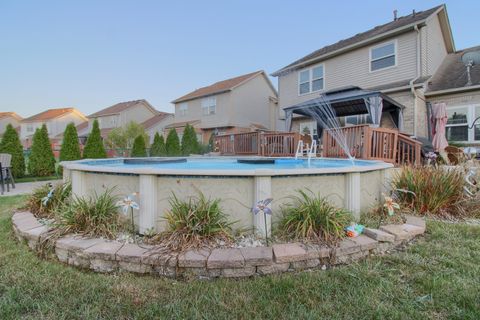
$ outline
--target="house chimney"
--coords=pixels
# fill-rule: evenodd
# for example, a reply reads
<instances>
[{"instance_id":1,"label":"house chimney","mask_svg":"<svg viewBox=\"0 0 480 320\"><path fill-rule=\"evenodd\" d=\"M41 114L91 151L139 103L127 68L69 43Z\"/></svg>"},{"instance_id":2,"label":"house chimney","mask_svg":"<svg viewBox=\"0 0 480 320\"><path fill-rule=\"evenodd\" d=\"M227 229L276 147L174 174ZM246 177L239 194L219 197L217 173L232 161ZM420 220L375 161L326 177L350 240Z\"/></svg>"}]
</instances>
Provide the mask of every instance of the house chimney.
<instances>
[{"instance_id":1,"label":"house chimney","mask_svg":"<svg viewBox=\"0 0 480 320\"><path fill-rule=\"evenodd\" d=\"M397 16L398 11L396 9L393 11L394 21L396 21L398 19Z\"/></svg>"},{"instance_id":2,"label":"house chimney","mask_svg":"<svg viewBox=\"0 0 480 320\"><path fill-rule=\"evenodd\" d=\"M414 8L412 11L412 16L415 17L416 16L416 12Z\"/></svg>"}]
</instances>

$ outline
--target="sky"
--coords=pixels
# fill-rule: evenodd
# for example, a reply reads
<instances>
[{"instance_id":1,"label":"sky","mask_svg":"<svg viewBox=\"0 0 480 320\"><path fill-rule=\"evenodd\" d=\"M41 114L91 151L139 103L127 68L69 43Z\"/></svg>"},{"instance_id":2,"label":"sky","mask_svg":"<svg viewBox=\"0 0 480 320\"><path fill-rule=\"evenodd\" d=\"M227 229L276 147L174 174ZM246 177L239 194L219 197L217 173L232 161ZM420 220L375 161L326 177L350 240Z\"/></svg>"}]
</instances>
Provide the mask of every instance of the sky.
<instances>
[{"instance_id":1,"label":"sky","mask_svg":"<svg viewBox=\"0 0 480 320\"><path fill-rule=\"evenodd\" d=\"M172 100L198 88L229 78L258 70L264 70L269 74L315 50L392 20L394 8L400 16L427 9L443 3L439 1L421 0L377 1L339 0L335 1L277 0L172 1L116 0L48 1L0 0L0 111L14 111L26 117L50 108L75 107L87 115L122 101L145 99L160 111L173 112ZM480 44L478 33L480 29L480 0L445 1L457 50ZM276 87L278 79L271 78Z\"/></svg>"}]
</instances>

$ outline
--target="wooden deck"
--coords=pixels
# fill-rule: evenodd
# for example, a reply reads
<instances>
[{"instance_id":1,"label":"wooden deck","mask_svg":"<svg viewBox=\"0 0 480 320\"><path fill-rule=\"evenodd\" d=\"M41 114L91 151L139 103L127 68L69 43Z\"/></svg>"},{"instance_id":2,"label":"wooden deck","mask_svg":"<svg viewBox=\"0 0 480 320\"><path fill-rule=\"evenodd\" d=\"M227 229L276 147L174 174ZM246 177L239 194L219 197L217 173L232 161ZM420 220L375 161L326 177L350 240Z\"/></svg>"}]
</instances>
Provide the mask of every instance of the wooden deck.
<instances>
[{"instance_id":1,"label":"wooden deck","mask_svg":"<svg viewBox=\"0 0 480 320\"><path fill-rule=\"evenodd\" d=\"M344 133L351 155L358 159L375 160L379 160L400 165L406 164L411 165L421 163L421 143L414 140L394 129L382 128L374 128L367 125L360 125L358 126L344 127L340 129ZM294 156L298 142L302 137L299 133L293 132L249 132L215 137L215 142L216 150L223 155L245 155L268 156ZM325 130L323 136L323 147L321 155L325 157L341 158L346 157L344 150L339 146L337 142L332 136L329 130Z\"/></svg>"}]
</instances>

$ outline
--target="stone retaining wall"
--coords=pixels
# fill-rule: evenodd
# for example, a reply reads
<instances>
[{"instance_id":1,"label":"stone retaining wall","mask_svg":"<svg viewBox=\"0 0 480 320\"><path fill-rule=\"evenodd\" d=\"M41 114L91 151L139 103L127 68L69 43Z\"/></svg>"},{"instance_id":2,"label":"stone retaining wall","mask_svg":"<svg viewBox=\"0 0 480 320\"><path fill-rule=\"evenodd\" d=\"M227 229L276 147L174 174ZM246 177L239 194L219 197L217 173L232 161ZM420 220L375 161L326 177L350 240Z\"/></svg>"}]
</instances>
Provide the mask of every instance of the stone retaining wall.
<instances>
[{"instance_id":1,"label":"stone retaining wall","mask_svg":"<svg viewBox=\"0 0 480 320\"><path fill-rule=\"evenodd\" d=\"M55 240L55 253L59 261L71 265L100 272L109 272L124 271L141 274L153 274L172 278L201 277L213 278L220 277L231 277L235 278L317 268L325 269L331 266L350 263L373 254L383 254L387 251L408 241L425 232L425 220L410 215L404 225L386 225L376 229L366 228L364 234L358 237L345 239L335 247L331 247L293 243L276 244L270 247L263 247L191 250L183 253L160 253L155 246L133 244L96 238L87 238L76 235L71 235ZM26 241L31 249L35 250L48 233L49 228L41 223L29 212L17 212L12 217L14 232L19 240Z\"/></svg>"}]
</instances>

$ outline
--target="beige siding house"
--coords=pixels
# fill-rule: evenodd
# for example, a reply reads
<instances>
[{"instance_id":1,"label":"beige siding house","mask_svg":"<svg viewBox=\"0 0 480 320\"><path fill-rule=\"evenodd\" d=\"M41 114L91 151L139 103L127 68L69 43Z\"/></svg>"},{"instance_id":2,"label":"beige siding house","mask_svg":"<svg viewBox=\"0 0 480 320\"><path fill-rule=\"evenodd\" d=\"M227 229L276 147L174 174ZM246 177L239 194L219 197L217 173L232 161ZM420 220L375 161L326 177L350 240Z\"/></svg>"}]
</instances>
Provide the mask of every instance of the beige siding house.
<instances>
[{"instance_id":1,"label":"beige siding house","mask_svg":"<svg viewBox=\"0 0 480 320\"><path fill-rule=\"evenodd\" d=\"M205 143L212 133L219 134L224 134L253 131L258 129L263 130L277 130L276 125L278 117L277 110L277 93L264 71L258 71L215 83L209 86L200 88L177 99L172 102L175 106L175 113L174 122L165 128L175 128L181 137L186 124L190 124L195 128L200 140Z\"/></svg>"},{"instance_id":2,"label":"beige siding house","mask_svg":"<svg viewBox=\"0 0 480 320\"><path fill-rule=\"evenodd\" d=\"M272 74L278 78L279 104L280 110L317 98L323 93L351 86L383 93L403 106L403 131L418 136L428 136L427 105L425 101L426 82L437 70L447 55L455 52L453 40L445 6L441 6L403 16L369 30L320 49L290 64ZM307 117L295 117L293 121L292 129L301 131L306 128L311 129L317 124ZM369 121L367 115L356 115L340 119L343 125L355 124ZM392 126L393 122L383 114L381 125Z\"/></svg>"},{"instance_id":3,"label":"beige siding house","mask_svg":"<svg viewBox=\"0 0 480 320\"><path fill-rule=\"evenodd\" d=\"M94 119L98 120L99 126L101 130L102 137L106 138L112 129L124 126L131 121L141 124L155 117L160 113L147 101L142 99L131 101L118 103L88 116L88 131L90 132Z\"/></svg>"},{"instance_id":4,"label":"beige siding house","mask_svg":"<svg viewBox=\"0 0 480 320\"><path fill-rule=\"evenodd\" d=\"M0 137L2 136L5 131L8 124L10 124L19 131L20 131L20 124L23 118L14 112L0 112Z\"/></svg>"},{"instance_id":5,"label":"beige siding house","mask_svg":"<svg viewBox=\"0 0 480 320\"><path fill-rule=\"evenodd\" d=\"M174 122L174 115L170 113L160 112L158 114L142 123L150 140L149 143L153 143L153 140L156 133L159 133L160 135L164 135L166 126Z\"/></svg>"},{"instance_id":6,"label":"beige siding house","mask_svg":"<svg viewBox=\"0 0 480 320\"><path fill-rule=\"evenodd\" d=\"M22 120L20 134L20 136L25 148L29 148L31 145L33 135L36 129L45 124L49 133L49 137L54 145L58 135L63 133L67 125L72 122L76 125L78 125L86 121L87 119L81 112L74 108L61 108L59 109L50 109L30 117Z\"/></svg>"}]
</instances>

